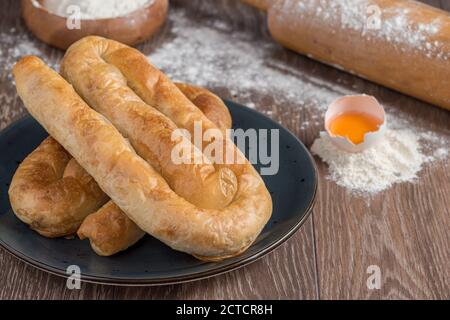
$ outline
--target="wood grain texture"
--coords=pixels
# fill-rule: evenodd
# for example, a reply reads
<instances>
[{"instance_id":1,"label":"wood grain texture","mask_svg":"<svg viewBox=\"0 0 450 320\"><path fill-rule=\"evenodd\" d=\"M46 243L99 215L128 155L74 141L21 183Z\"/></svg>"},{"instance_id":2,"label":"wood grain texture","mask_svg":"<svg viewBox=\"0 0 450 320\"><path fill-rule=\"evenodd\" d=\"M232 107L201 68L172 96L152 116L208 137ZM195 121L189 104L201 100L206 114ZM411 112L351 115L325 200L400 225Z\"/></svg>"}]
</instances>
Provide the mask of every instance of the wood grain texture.
<instances>
[{"instance_id":1,"label":"wood grain texture","mask_svg":"<svg viewBox=\"0 0 450 320\"><path fill-rule=\"evenodd\" d=\"M317 158L320 175L319 194L313 214L292 238L271 254L244 268L213 278L185 284L146 288L120 287L82 283L82 290L67 290L63 279L32 268L0 249L0 299L268 299L366 299L407 298L450 299L449 249L450 203L450 164L446 161L427 166L420 173L420 179L414 184L400 184L369 199L354 196L325 178L327 174L327 167ZM449 137L450 112L439 109L316 62L279 47L271 54L272 60L288 62L292 69L290 74L307 79L317 79L309 84L313 92L327 90L337 83L343 88L375 95L387 106L424 129ZM234 31L249 33L256 42L272 42L267 31L264 13L233 0L200 0L186 1L178 0L171 3L196 20L223 19L232 25ZM323 123L311 122L310 126L301 126L305 121L318 116L312 101L280 104L271 97L254 91L251 98L258 110L267 114L288 128L309 147L322 129ZM24 115L25 111L15 92L8 66L0 66L0 129ZM18 1L0 1L0 34L13 32L30 37L19 18ZM367 267L371 265L379 265L383 277L381 290L367 290ZM155 38L138 48L147 54L172 36L171 24L167 24ZM47 62L56 66L63 53L35 40L35 45L44 55ZM224 98L237 99L228 89L218 87L212 89ZM6 52L19 43L4 42L0 37L0 52ZM428 0L429 4L450 10L449 1Z\"/></svg>"}]
</instances>

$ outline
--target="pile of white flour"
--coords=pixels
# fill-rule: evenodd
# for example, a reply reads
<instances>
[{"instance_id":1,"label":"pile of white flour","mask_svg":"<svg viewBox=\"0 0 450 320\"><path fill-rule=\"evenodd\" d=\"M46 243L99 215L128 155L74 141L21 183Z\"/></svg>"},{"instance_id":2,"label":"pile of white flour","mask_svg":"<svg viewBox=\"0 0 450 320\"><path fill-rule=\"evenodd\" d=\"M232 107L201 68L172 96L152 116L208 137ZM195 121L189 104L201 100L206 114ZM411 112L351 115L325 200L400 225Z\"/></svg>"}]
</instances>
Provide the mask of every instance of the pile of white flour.
<instances>
[{"instance_id":1,"label":"pile of white flour","mask_svg":"<svg viewBox=\"0 0 450 320\"><path fill-rule=\"evenodd\" d=\"M44 7L51 12L60 16L67 16L67 10L69 6L75 5L80 8L80 19L94 19L113 18L126 15L150 3L151 0L125 0L127 1L119 0L46 0L42 3Z\"/></svg>"},{"instance_id":2,"label":"pile of white flour","mask_svg":"<svg viewBox=\"0 0 450 320\"><path fill-rule=\"evenodd\" d=\"M419 136L409 130L403 130L387 130L384 139L374 146L360 153L349 153L340 149L335 146L326 132L322 132L320 136L311 147L311 151L322 158L329 166L329 178L335 181L337 184L357 193L376 193L388 188L396 183L411 181L417 178L417 174L421 169L424 162L429 160L422 154L419 142Z\"/></svg>"}]
</instances>

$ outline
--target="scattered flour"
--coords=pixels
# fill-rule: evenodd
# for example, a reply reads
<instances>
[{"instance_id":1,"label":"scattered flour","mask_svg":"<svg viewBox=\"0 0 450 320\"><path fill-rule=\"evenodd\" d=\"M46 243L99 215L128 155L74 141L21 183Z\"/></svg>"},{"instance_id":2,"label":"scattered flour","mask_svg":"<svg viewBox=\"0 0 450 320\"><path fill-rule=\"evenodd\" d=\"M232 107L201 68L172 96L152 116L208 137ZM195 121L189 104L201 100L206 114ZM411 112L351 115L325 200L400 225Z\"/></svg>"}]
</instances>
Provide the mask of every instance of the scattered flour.
<instances>
[{"instance_id":1,"label":"scattered flour","mask_svg":"<svg viewBox=\"0 0 450 320\"><path fill-rule=\"evenodd\" d=\"M449 150L447 148L443 147L436 149L433 154L433 158L436 159L443 159L447 158L448 154L449 154Z\"/></svg>"},{"instance_id":2,"label":"scattered flour","mask_svg":"<svg viewBox=\"0 0 450 320\"><path fill-rule=\"evenodd\" d=\"M305 104L312 105L323 110L329 102L341 95L350 93L344 86L336 85L331 89L329 83L313 77L305 78L301 72L297 72L287 63L278 61L272 55L281 48L272 41L256 41L246 34L226 32L227 28L225 23L206 26L186 17L181 10L172 10L169 18L172 28L173 39L165 42L149 55L150 60L174 80L188 82L211 88L227 88L233 97L242 103L251 105L251 100L252 93L269 96L279 105L288 102L294 102L300 107Z\"/></svg>"},{"instance_id":3,"label":"scattered flour","mask_svg":"<svg viewBox=\"0 0 450 320\"><path fill-rule=\"evenodd\" d=\"M0 31L0 37L3 49L0 52L0 126L0 130L4 128L10 121L10 119L15 119L25 112L23 108L18 107L14 108L10 107L17 101L15 86L12 74L12 67L20 58L26 55L36 55L41 57L45 57L45 45L43 44L37 45L37 41L31 38L33 37L21 29L12 28L8 30ZM53 69L57 67L56 65L52 65Z\"/></svg>"},{"instance_id":4,"label":"scattered flour","mask_svg":"<svg viewBox=\"0 0 450 320\"><path fill-rule=\"evenodd\" d=\"M0 37L2 44L6 48L0 51L0 65L3 69L3 73L8 80L12 80L12 67L18 60L24 56L29 55L36 55L42 57L44 54L44 49L45 45L41 45L41 48L38 47L35 39L32 39L30 35L24 32L18 32L15 28L11 28L8 32L0 32Z\"/></svg>"},{"instance_id":5,"label":"scattered flour","mask_svg":"<svg viewBox=\"0 0 450 320\"><path fill-rule=\"evenodd\" d=\"M68 14L67 10L69 6L75 5L79 7L82 20L83 19L97 19L112 18L126 15L152 2L151 0L129 0L125 1L121 0L45 0L42 5L51 12L61 16L67 16ZM34 2L37 6L40 3Z\"/></svg>"},{"instance_id":6,"label":"scattered flour","mask_svg":"<svg viewBox=\"0 0 450 320\"><path fill-rule=\"evenodd\" d=\"M391 129L386 131L384 139L379 144L360 153L350 153L343 151L335 146L326 132L322 132L311 147L311 151L322 158L329 166L329 178L337 183L337 184L357 193L377 193L390 187L396 183L413 181L417 178L417 174L421 169L424 163L431 160L422 154L419 140L419 136L410 130L393 130Z\"/></svg>"}]
</instances>

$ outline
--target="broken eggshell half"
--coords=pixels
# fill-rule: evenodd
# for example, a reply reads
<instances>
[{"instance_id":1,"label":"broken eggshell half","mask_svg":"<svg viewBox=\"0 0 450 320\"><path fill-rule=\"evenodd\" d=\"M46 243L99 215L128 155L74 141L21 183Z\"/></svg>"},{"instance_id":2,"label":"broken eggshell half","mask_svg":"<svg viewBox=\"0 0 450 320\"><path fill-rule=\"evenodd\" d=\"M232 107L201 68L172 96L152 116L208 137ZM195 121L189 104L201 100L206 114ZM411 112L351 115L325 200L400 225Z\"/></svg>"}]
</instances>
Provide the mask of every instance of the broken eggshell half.
<instances>
[{"instance_id":1,"label":"broken eggshell half","mask_svg":"<svg viewBox=\"0 0 450 320\"><path fill-rule=\"evenodd\" d=\"M350 95L339 98L330 104L325 115L325 128L333 143L338 147L348 152L356 153L367 149L379 142L383 138L386 127L386 116L383 106L379 103L375 97L367 95ZM364 141L358 144L355 144L346 137L339 136L332 133L330 129L331 122L337 117L343 114L356 112L363 113L379 119L381 123L377 131L369 132L364 135Z\"/></svg>"}]
</instances>

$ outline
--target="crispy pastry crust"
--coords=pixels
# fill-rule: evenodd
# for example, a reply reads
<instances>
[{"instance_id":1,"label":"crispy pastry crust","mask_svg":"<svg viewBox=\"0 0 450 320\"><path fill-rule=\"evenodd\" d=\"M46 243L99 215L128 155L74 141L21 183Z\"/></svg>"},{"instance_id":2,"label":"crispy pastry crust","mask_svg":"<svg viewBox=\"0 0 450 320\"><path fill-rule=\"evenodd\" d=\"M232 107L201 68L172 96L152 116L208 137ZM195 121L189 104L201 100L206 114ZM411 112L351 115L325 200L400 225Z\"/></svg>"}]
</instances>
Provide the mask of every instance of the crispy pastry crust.
<instances>
[{"instance_id":1,"label":"crispy pastry crust","mask_svg":"<svg viewBox=\"0 0 450 320\"><path fill-rule=\"evenodd\" d=\"M93 178L83 170L79 170L69 154L61 145L52 138L48 138L22 162L13 177L9 190L9 195L12 208L18 218L29 225L34 230L47 237L58 237L74 234L86 216L100 208L108 199L107 195L103 193Z\"/></svg>"},{"instance_id":2,"label":"crispy pastry crust","mask_svg":"<svg viewBox=\"0 0 450 320\"><path fill-rule=\"evenodd\" d=\"M261 178L252 166L239 151L234 150L245 164L222 165L235 173L239 187L233 201L223 209L204 209L190 203L173 191L162 176L148 163L139 156L116 128L101 115L90 108L76 93L68 83L36 57L26 57L14 66L14 73L19 94L30 112L47 130L89 173L118 206L143 230L175 249L195 255L207 260L217 260L239 254L253 242L270 217L272 210L271 198ZM142 97L141 93L148 94L147 90L155 90L154 98L159 99L158 108L179 126L189 128L190 120L201 120L205 127L215 127L175 86L162 74L151 66L140 61L133 69L138 70L139 78L133 84L143 86L136 92ZM101 50L107 47L121 46L111 41L96 37L89 37L78 42L74 48L85 45L92 46L92 50ZM133 61L137 54L133 49L125 47L116 58L129 58ZM123 66L126 72L119 68L126 76L129 59L125 59ZM85 60L90 58L85 47L81 52ZM159 81L140 82L156 77ZM96 94L95 85L91 87L92 95ZM237 149L234 145L227 144L228 148ZM142 75L154 70L154 74ZM70 60L65 60L66 67ZM147 103L152 103L144 98Z\"/></svg>"},{"instance_id":3,"label":"crispy pastry crust","mask_svg":"<svg viewBox=\"0 0 450 320\"><path fill-rule=\"evenodd\" d=\"M90 215L84 220L77 233L80 239L90 238L91 247L98 255L105 256L110 256L131 246L141 239L146 234L133 221L126 216L120 208L111 201L106 204L96 212Z\"/></svg>"},{"instance_id":4,"label":"crispy pastry crust","mask_svg":"<svg viewBox=\"0 0 450 320\"><path fill-rule=\"evenodd\" d=\"M19 218L28 224L42 235L50 237L56 237L70 235L78 228L77 235L82 239L88 238L94 251L101 256L109 256L127 249L143 237L145 233L120 210L111 200L97 211L88 215L81 223L81 219L90 211L87 201L83 201L84 206L66 206L70 195L57 198L61 193L55 193L50 189L55 185L61 190L73 190L75 185L85 186L84 190L90 196L83 199L99 203L93 208L97 208L109 198L104 194L93 179L53 138L49 137L29 155L15 173L15 182L20 178L19 188L10 188L11 200L23 196L23 192L27 192L26 196L35 200L25 211L21 208L29 202L20 200L14 202L14 212L25 212ZM182 83L176 83L177 87L190 99L225 133L225 130L231 128L231 116L227 108L221 99L206 89L188 84ZM46 173L45 168L51 167L64 171L59 180L50 181L45 179ZM51 202L46 210L42 210L48 203L40 202L40 194L51 194ZM37 180L42 181L37 185L33 182ZM42 224L48 225L43 229ZM74 222L73 217L78 217Z\"/></svg>"},{"instance_id":5,"label":"crispy pastry crust","mask_svg":"<svg viewBox=\"0 0 450 320\"><path fill-rule=\"evenodd\" d=\"M90 215L84 220L77 233L81 239L89 238L92 247L95 252L102 256L110 256L116 253L127 249L141 239L145 233L125 215L126 214L116 205L111 201L96 212ZM227 129L230 129L232 124L231 116L228 109L220 98L209 91L203 88L183 83L176 83L176 85L205 115L209 119L225 134Z\"/></svg>"},{"instance_id":6,"label":"crispy pastry crust","mask_svg":"<svg viewBox=\"0 0 450 320\"><path fill-rule=\"evenodd\" d=\"M226 135L226 130L232 128L232 121L231 116L228 110L220 98L204 88L184 83L174 83L177 87L192 103L202 111L204 115ZM222 105L225 107L218 107Z\"/></svg>"},{"instance_id":7,"label":"crispy pastry crust","mask_svg":"<svg viewBox=\"0 0 450 320\"><path fill-rule=\"evenodd\" d=\"M205 155L184 136L174 140L171 134L178 128L170 116L161 112L149 104L143 101L129 85L134 75L141 75L141 65L133 64L130 77L122 74L115 65L107 61L107 56L127 47L114 41L96 37L88 37L77 42L68 49L61 64L61 74L70 82L81 97L95 110L107 118L130 142L138 154L148 162L161 174L176 193L195 205L204 208L222 208L226 206L232 201L237 190L237 180L232 170L214 165ZM189 163L173 163L172 158L172 152L178 146L185 150L191 150ZM191 106L205 117L201 111L180 92L174 84L170 83L170 88L161 93L166 95L169 100L173 95L182 97ZM158 82L160 72L149 73L143 70L149 76L145 80ZM180 107L178 113L184 113ZM190 117L189 113L183 116ZM145 56L139 53L145 60Z\"/></svg>"}]
</instances>

